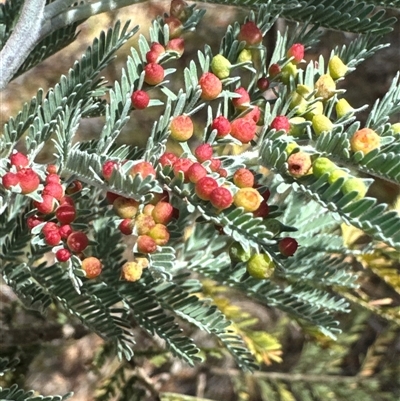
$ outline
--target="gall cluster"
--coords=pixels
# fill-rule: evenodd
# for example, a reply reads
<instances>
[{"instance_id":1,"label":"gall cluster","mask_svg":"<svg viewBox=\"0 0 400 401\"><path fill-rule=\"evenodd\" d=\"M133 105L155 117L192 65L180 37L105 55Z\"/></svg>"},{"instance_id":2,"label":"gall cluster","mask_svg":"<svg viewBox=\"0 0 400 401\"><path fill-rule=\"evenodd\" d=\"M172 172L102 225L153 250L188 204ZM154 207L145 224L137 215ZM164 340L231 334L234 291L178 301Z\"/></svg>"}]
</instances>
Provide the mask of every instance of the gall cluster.
<instances>
[{"instance_id":1,"label":"gall cluster","mask_svg":"<svg viewBox=\"0 0 400 401\"><path fill-rule=\"evenodd\" d=\"M72 195L79 192L82 188L82 184L78 181L74 181L68 187L61 183L61 178L57 172L57 166L48 164L44 174L31 167L27 156L20 152L14 152L9 159L9 171L2 176L2 184L5 189L26 195L33 194L40 195L41 199L32 201L32 212L27 219L27 226L31 230L40 225L39 234L45 244L55 248L55 257L58 262L68 262L73 254L82 260L82 268L85 272L88 279L96 277L102 272L102 265L99 259L92 257L86 257L84 253L89 244L87 233L73 228L77 215L77 210Z\"/></svg>"}]
</instances>

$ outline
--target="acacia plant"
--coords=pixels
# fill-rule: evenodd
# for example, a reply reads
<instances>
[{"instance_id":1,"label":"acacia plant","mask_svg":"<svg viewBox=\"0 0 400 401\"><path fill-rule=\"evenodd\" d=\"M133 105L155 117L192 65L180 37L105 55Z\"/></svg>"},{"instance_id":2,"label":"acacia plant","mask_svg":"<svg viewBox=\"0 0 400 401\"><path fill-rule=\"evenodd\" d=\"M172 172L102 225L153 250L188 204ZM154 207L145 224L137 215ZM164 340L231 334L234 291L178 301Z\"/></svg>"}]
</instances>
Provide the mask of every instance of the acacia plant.
<instances>
[{"instance_id":1,"label":"acacia plant","mask_svg":"<svg viewBox=\"0 0 400 401\"><path fill-rule=\"evenodd\" d=\"M377 6L399 8L399 1L327 1L323 0L211 1L249 8L247 18L228 26L217 50L206 45L188 65L176 62L184 54L187 31L195 31L205 12L200 6L173 0L151 25L148 40L140 34L137 48L132 47L119 80L110 84L100 77L103 69L112 62L118 49L140 29L119 23L99 36L48 93L39 88L35 97L27 101L20 112L5 122L0 139L0 266L3 279L26 307L45 313L52 304L80 321L86 328L104 338L121 360L131 360L136 348L133 327L138 326L163 340L167 350L190 365L201 362L198 345L185 333L189 324L213 337L231 354L240 370L253 371L258 367L247 343L218 304L210 302L203 285L225 286L257 303L282 310L292 318L315 328L333 340L340 331L336 314L349 311L349 303L340 295L357 285L348 262L358 252L372 250L378 242L400 250L400 215L367 194L376 177L398 184L400 180L400 123L393 120L400 109L399 74L383 98L375 102L365 123L358 120L358 111L346 99L345 82L363 61L385 46L382 40L396 22ZM1 87L74 41L78 24L93 15L138 1L78 3L72 1L8 0L0 5ZM329 57L306 62L308 52L320 39L321 27L356 33L350 44L332 48ZM157 110L156 117L142 147L122 143L118 137L130 118ZM364 250L348 249L338 229L341 222L363 230L371 239ZM99 137L92 140L75 139L82 120L103 116L103 128ZM280 17L297 22L279 34L273 47L266 47L264 38ZM0 390L0 399L38 399L14 386ZM53 159L47 164L38 163L37 154L51 142L54 147ZM0 360L2 371L13 368L15 361ZM183 75L182 89L173 83Z\"/></svg>"}]
</instances>

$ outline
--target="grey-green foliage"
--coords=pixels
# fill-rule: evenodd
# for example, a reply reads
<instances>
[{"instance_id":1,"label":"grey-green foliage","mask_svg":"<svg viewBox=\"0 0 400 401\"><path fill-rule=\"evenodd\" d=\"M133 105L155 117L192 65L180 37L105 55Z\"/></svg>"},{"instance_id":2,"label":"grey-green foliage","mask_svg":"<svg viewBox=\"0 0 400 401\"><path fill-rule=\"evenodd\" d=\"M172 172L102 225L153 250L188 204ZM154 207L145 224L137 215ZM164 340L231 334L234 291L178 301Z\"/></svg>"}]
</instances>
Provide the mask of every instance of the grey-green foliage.
<instances>
[{"instance_id":1,"label":"grey-green foliage","mask_svg":"<svg viewBox=\"0 0 400 401\"><path fill-rule=\"evenodd\" d=\"M248 64L240 65L252 74L249 89L252 102L262 101L264 125L251 150L240 155L220 157L230 175L240 166L254 167L260 165L270 168L280 186L271 183L272 200L271 212L267 219L256 218L239 207L220 212L195 196L192 185L184 182L184 174L174 174L170 167L162 167L157 161L166 148L170 118L185 113L191 115L205 107L198 84L199 75L208 69L213 55L210 46L198 54L198 64L193 59L184 71L184 88L175 95L165 83L160 84L160 92L167 96L162 114L154 124L144 150L116 143L131 114L131 91L143 88L145 56L150 44L141 36L138 51L133 48L119 80L110 89L98 74L112 61L116 51L138 30L118 24L100 35L82 57L46 96L41 88L16 117L11 117L5 125L0 139L1 171L6 171L7 158L18 141L23 138L31 161L53 134L58 168L69 180L80 179L87 187L73 196L80 212L76 229L91 228L91 253L102 260L105 269L97 281L86 280L76 255L68 265L39 263L40 256L51 249L36 239L31 244L31 236L24 221L31 199L1 188L0 241L2 256L0 270L5 280L29 307L45 311L52 301L113 345L119 357L132 358L135 346L132 329L134 321L149 333L162 338L170 351L190 364L200 361L198 345L184 332L182 320L213 335L230 353L243 370L253 370L256 366L243 340L229 328L230 322L216 307L196 294L201 290L201 281L184 279L192 273L229 287L261 304L281 309L291 317L315 326L326 335L335 337L339 331L335 314L349 311L349 304L332 290L334 286L354 288L354 277L349 273L346 258L353 255L343 244L337 230L339 218L364 230L375 239L399 248L400 217L370 197L355 201L357 193L342 194L343 179L330 186L327 175L317 178L311 175L297 179L287 174L287 143L299 140L269 129L270 121L278 114L295 115L290 105L297 82L292 77L286 87L274 87L279 99L267 103L255 86L257 79L267 72L266 51L262 52L260 71ZM311 46L318 42L320 26L365 34L346 47L333 49L352 68L382 48L378 43L394 22L369 3L350 1L269 1L264 4L253 0L238 3L253 10L248 18L259 25L265 34L279 15L305 24L279 35L275 49L267 49L274 62L287 65L286 49L295 41ZM116 218L104 199L105 190L145 203L165 189L169 191L172 203L180 212L178 219L170 226L171 243L148 257L150 265L138 282L126 282L120 278L124 249ZM399 183L398 136L394 136L387 119L400 108L398 84L396 78L387 95L372 109L368 124L382 136L382 148L364 157L348 152L349 140L360 125L352 116L336 120L334 130L316 139L309 124L300 142L304 141L313 154L330 156L338 163ZM249 277L244 263L233 264L226 250L233 240L254 252L269 252L276 266L273 277L262 281ZM99 139L73 144L75 133L82 118L105 115L105 124ZM236 23L228 28L218 51L234 62L244 45L236 39L241 24ZM219 110L232 119L242 115L230 106L231 93L240 85L239 77L226 80ZM288 259L279 253L279 240L290 233L299 241L300 248L294 257ZM311 64L298 76L302 83L311 84L327 70L321 57L318 68ZM157 170L157 177L130 176L129 170L139 160L151 162ZM165 45L170 35L159 18L151 27L150 38L159 40ZM102 176L102 167L107 160L125 161L117 166L108 180ZM194 28L204 13L198 11L187 23L185 29ZM7 2L1 9L3 21L16 12ZM325 104L326 115L331 116L339 92ZM71 39L72 27L60 33L60 47ZM215 134L207 127L202 138L212 144ZM282 188L291 189L303 195L282 197ZM193 158L192 148L182 143L183 156ZM173 53L162 57L163 64L178 57ZM183 241L185 229L192 230L190 239ZM234 5L238 2L215 0L214 3ZM214 226L223 226L224 235L219 235ZM39 60L36 50L32 54L32 63ZM225 181L213 171L213 175L222 185ZM176 73L174 69L166 69L166 76ZM49 40L44 55L51 54ZM16 392L15 388L6 390L7 396ZM101 97L107 93L109 97L107 104ZM21 401L30 395L20 393ZM208 122L214 113L210 108Z\"/></svg>"}]
</instances>

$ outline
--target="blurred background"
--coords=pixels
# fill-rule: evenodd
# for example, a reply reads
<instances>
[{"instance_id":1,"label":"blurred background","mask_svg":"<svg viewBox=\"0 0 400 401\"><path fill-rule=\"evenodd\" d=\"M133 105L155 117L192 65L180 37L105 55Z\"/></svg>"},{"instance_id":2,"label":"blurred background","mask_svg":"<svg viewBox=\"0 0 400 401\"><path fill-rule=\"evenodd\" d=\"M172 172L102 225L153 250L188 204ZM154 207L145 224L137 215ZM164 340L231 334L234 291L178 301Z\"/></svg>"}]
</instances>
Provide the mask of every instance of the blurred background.
<instances>
[{"instance_id":1,"label":"blurred background","mask_svg":"<svg viewBox=\"0 0 400 401\"><path fill-rule=\"evenodd\" d=\"M314 329L293 321L273 308L256 307L248 300L239 298L225 289L205 284L205 291L232 320L241 325L262 366L260 374L242 376L231 359L206 335L187 326L188 332L204 350L206 362L192 369L160 350L160 342L137 329L135 360L122 368L102 340L54 308L46 317L24 309L6 285L0 282L0 356L17 355L22 361L16 370L0 379L0 386L15 382L27 389L34 389L43 394L61 394L74 390L72 401L91 401L97 399L116 399L125 391L126 400L157 399L157 392L168 392L161 399L167 401L184 399L170 394L179 393L221 401L320 400L324 399L339 400L343 399L368 401L368 393L373 401L400 400L400 296L399 255L383 247L372 260L350 261L360 276L360 290L346 295L353 304L353 313L339 317L343 331L336 343L317 333ZM45 91L55 85L98 35L119 20L140 26L140 33L148 37L148 29L153 18L169 10L169 1L149 1L116 11L92 17L80 26L78 39L65 49L16 79L0 95L0 120L1 126L13 115L42 87ZM396 23L395 30L383 39L391 45L364 62L343 84L347 91L346 99L355 107L373 103L385 94L400 67L400 22ZM185 34L185 53L177 62L181 67L196 59L197 49L203 49L207 42L215 53L227 24L245 19L246 11L239 8L197 3L207 11L196 33ZM163 108L156 107L147 112L132 111L131 120L119 138L120 142L144 144L150 132L151 124ZM326 30L321 42L307 53L307 60L316 59L321 54L328 58L333 46L349 43L354 35ZM136 46L138 33L118 53L118 58L103 72L110 84L118 80L131 46ZM378 181L370 191L381 201L396 204L400 189L390 183ZM87 140L98 136L103 126L103 118L83 120L76 140ZM368 243L368 238L355 231L345 231L346 239L351 247ZM39 161L46 162L52 159L52 148L48 147L41 152ZM267 47L273 45L275 34L273 30L265 40ZM287 22L279 20L274 29L284 30ZM114 397L105 395L114 385L118 389ZM148 394L133 392L135 384ZM389 10L388 15L400 17L399 12ZM369 109L359 116L365 122ZM298 399L295 394L310 394ZM399 114L392 122L400 122ZM249 319L253 322L246 326Z\"/></svg>"}]
</instances>

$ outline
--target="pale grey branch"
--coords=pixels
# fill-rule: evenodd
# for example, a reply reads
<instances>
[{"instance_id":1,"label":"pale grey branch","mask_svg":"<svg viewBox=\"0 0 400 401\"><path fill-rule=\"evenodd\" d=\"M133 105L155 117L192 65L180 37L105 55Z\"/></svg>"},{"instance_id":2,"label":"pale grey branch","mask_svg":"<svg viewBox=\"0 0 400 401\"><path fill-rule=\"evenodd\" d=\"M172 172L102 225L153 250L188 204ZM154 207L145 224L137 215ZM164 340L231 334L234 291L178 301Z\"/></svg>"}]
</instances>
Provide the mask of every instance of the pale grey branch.
<instances>
[{"instance_id":1,"label":"pale grey branch","mask_svg":"<svg viewBox=\"0 0 400 401\"><path fill-rule=\"evenodd\" d=\"M54 31L76 22L104 12L111 11L134 4L145 2L147 0L101 0L96 2L77 6L78 7L73 7L49 20L46 20L40 32L40 39L42 39Z\"/></svg>"},{"instance_id":2,"label":"pale grey branch","mask_svg":"<svg viewBox=\"0 0 400 401\"><path fill-rule=\"evenodd\" d=\"M42 24L45 0L26 0L22 8L20 17L14 29L2 50L0 53L0 91L4 89L26 58L29 53L37 42Z\"/></svg>"}]
</instances>

